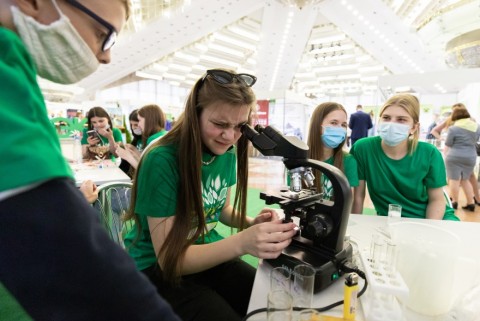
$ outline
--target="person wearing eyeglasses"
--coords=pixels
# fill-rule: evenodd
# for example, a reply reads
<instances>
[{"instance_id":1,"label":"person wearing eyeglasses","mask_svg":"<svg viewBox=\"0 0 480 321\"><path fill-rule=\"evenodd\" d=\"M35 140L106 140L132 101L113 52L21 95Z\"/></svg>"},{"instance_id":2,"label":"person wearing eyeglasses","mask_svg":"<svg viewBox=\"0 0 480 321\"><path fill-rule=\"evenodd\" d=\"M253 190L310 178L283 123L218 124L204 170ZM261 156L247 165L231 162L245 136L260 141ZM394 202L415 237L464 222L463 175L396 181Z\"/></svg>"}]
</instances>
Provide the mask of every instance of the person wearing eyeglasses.
<instances>
[{"instance_id":1,"label":"person wearing eyeglasses","mask_svg":"<svg viewBox=\"0 0 480 321\"><path fill-rule=\"evenodd\" d=\"M1 0L0 7L0 132L2 136L0 166L0 282L23 310L32 320L150 320L179 321L168 303L159 296L155 288L136 268L134 262L125 251L111 240L98 219L98 212L92 208L75 184L73 173L62 156L59 140L49 120L45 103L37 81L37 76L62 84L76 83L96 70L98 65L111 62L110 51L129 14L128 0L99 1L88 0ZM11 311L10 319L17 317L15 311ZM0 298L0 311L4 307ZM129 283L137 284L134 289Z\"/></svg>"},{"instance_id":2,"label":"person wearing eyeglasses","mask_svg":"<svg viewBox=\"0 0 480 321\"><path fill-rule=\"evenodd\" d=\"M248 139L242 135L241 128L246 124L250 124L252 112L256 105L256 99L251 87L257 78L247 74L236 74L226 69L209 70L196 83L188 96L185 108L174 127L164 136L148 148L140 161L132 190L132 205L127 219L135 219L137 228L132 229L125 239L126 248L137 263L137 267L147 275L182 320L237 321L246 315L256 270L238 257L249 254L261 258L277 258L295 234L295 223L283 224L274 210L264 209L254 218L246 216L248 165ZM214 229L219 222L238 229L238 233L224 238ZM231 187L236 184L234 202L230 201Z\"/></svg>"}]
</instances>

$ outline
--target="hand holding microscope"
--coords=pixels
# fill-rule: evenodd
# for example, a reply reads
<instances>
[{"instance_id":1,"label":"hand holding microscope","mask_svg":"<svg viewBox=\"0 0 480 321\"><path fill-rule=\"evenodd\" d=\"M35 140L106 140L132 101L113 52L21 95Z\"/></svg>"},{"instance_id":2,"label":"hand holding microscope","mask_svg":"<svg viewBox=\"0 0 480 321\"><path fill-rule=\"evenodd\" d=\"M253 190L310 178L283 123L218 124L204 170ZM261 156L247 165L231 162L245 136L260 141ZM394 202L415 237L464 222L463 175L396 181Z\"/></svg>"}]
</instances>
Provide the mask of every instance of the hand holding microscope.
<instances>
[{"instance_id":1,"label":"hand holding microscope","mask_svg":"<svg viewBox=\"0 0 480 321\"><path fill-rule=\"evenodd\" d=\"M284 222L290 222L294 216L299 219L299 231L290 244L277 259L264 260L275 267L284 266L292 271L297 264L308 264L315 268L316 272L314 289L315 293L325 288L334 282L343 272L339 267L352 258L352 246L344 241L345 234L351 209L352 201L350 186L344 174L334 166L315 160L307 158L308 146L295 136L285 136L271 126L263 127L258 125L253 128L246 124L242 129L243 134L251 141L254 147L266 156L281 156L291 178L291 185L289 190L281 190L272 194L261 193L260 198L264 200L267 205L278 204L285 214ZM332 182L334 201L322 199L322 194L315 190L313 182L315 178L312 169L317 170L324 174Z\"/></svg>"}]
</instances>

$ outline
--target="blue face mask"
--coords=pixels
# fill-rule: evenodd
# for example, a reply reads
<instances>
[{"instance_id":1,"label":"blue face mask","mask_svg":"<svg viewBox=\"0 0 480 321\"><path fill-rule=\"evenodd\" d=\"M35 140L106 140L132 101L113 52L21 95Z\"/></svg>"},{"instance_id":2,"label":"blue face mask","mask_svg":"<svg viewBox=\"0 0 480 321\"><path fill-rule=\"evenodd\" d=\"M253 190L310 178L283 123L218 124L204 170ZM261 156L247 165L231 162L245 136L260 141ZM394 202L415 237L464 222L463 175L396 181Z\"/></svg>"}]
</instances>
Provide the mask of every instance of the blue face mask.
<instances>
[{"instance_id":1,"label":"blue face mask","mask_svg":"<svg viewBox=\"0 0 480 321\"><path fill-rule=\"evenodd\" d=\"M403 124L392 122L383 122L378 125L377 131L379 135L385 143L386 145L391 146L396 146L409 137L409 131L411 127L410 125Z\"/></svg>"},{"instance_id":2,"label":"blue face mask","mask_svg":"<svg viewBox=\"0 0 480 321\"><path fill-rule=\"evenodd\" d=\"M345 140L346 136L346 129L342 128L343 127L329 126L321 126L324 128L324 132L321 137L324 144L328 147L333 149L337 147Z\"/></svg>"}]
</instances>

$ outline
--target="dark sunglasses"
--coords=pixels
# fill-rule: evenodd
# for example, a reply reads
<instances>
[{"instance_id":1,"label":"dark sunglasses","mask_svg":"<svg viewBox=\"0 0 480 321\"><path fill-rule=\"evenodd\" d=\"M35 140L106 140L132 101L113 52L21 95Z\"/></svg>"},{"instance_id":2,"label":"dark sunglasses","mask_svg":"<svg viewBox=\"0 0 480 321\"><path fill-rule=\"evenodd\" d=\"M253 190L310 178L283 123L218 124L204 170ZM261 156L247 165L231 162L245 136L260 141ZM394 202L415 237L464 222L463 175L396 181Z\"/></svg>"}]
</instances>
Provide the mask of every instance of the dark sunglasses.
<instances>
[{"instance_id":1,"label":"dark sunglasses","mask_svg":"<svg viewBox=\"0 0 480 321\"><path fill-rule=\"evenodd\" d=\"M235 74L222 70L215 69L211 70L207 70L206 74L202 79L202 84L207 76L211 76L217 83L224 84L228 84L233 83L234 79L248 87L250 87L254 85L257 79L255 76L248 74L243 73L239 74Z\"/></svg>"},{"instance_id":2,"label":"dark sunglasses","mask_svg":"<svg viewBox=\"0 0 480 321\"><path fill-rule=\"evenodd\" d=\"M108 50L115 44L117 33L114 27L109 23L89 9L77 1L75 0L66 0L66 2L83 12L99 23L103 26L108 29L108 33L102 45L102 51L104 52Z\"/></svg>"}]
</instances>

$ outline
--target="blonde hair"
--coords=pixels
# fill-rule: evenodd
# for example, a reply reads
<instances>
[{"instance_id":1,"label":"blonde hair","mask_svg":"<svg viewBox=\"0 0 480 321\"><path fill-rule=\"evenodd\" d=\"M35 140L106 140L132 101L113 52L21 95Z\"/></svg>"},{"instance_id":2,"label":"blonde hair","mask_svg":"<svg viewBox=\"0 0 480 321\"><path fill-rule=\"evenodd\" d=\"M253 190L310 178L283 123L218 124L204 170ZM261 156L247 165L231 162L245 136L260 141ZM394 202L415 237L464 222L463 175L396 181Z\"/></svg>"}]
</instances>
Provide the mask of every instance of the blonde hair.
<instances>
[{"instance_id":1,"label":"blonde hair","mask_svg":"<svg viewBox=\"0 0 480 321\"><path fill-rule=\"evenodd\" d=\"M131 4L130 0L120 0L120 2L124 4L126 12L126 20L128 20L130 16L131 12Z\"/></svg>"},{"instance_id":2,"label":"blonde hair","mask_svg":"<svg viewBox=\"0 0 480 321\"><path fill-rule=\"evenodd\" d=\"M401 107L411 116L415 125L419 124L420 106L419 101L417 97L410 94L401 93L403 94L398 94L391 97L385 102L380 111L379 115L382 116L386 108L393 106ZM408 149L410 156L415 151L418 144L419 136L419 132L418 128L409 139L409 144Z\"/></svg>"}]
</instances>

